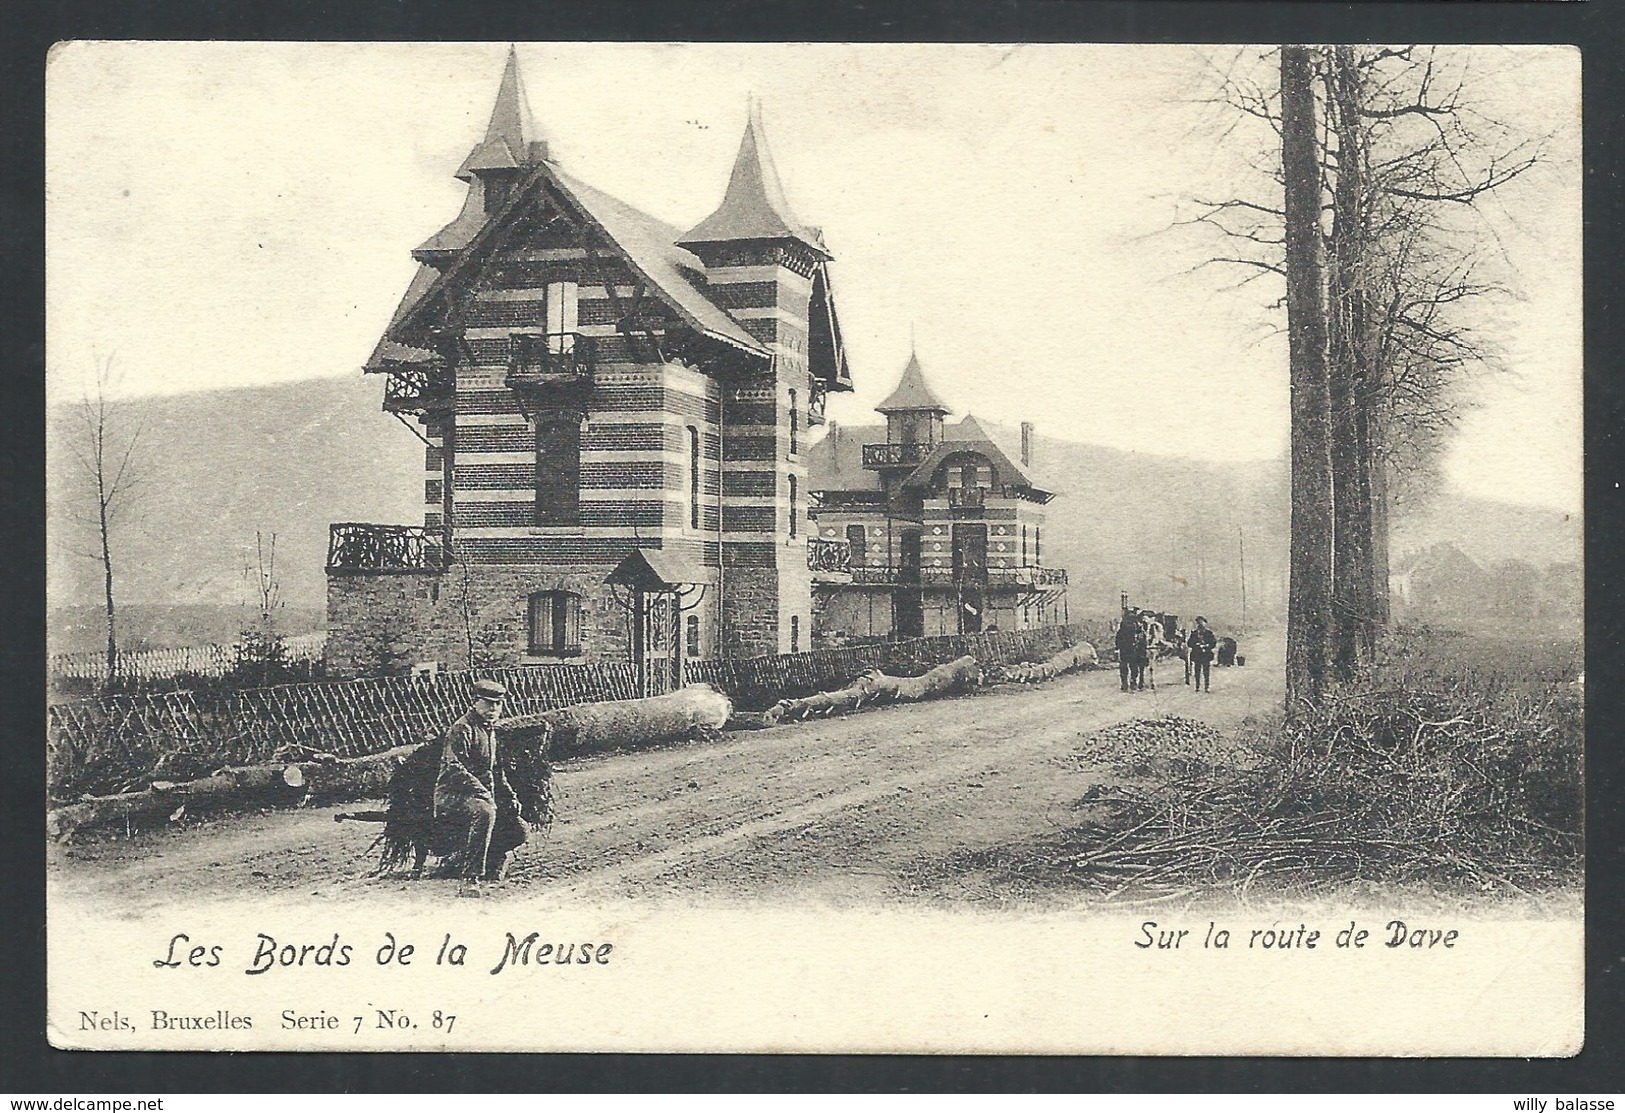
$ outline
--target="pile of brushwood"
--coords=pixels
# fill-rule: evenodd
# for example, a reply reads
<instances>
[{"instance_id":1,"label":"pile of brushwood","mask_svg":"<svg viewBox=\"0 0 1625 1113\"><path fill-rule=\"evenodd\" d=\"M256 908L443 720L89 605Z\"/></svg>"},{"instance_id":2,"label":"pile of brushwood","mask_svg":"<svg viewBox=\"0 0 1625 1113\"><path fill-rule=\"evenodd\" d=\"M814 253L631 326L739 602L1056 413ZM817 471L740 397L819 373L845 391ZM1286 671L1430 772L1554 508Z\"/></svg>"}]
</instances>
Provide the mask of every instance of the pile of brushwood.
<instances>
[{"instance_id":1,"label":"pile of brushwood","mask_svg":"<svg viewBox=\"0 0 1625 1113\"><path fill-rule=\"evenodd\" d=\"M1582 857L1581 706L1575 695L1554 688L1543 694L1436 680L1432 684L1402 688L1369 687L1330 695L1286 724L1229 741L1204 724L1173 718L1122 723L1084 738L1077 760L1111 764L1124 779L1080 801L1087 822L1068 831L1057 858L1072 881L1110 900L1145 900L1259 891L1321 893L1357 882L1420 883L1440 892L1524 894L1554 890L1577 881Z\"/></svg>"}]
</instances>

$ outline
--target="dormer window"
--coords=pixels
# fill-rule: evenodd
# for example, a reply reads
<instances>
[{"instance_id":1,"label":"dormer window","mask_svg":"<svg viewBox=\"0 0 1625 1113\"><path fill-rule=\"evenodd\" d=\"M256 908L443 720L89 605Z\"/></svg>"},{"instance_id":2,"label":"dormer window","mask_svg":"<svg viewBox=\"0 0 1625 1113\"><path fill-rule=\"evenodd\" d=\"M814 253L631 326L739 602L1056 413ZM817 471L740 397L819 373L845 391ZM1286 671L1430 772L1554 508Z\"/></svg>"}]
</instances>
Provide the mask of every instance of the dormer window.
<instances>
[{"instance_id":1,"label":"dormer window","mask_svg":"<svg viewBox=\"0 0 1625 1113\"><path fill-rule=\"evenodd\" d=\"M945 475L947 487L952 490L968 488L987 489L993 487L993 470L990 462L984 457L973 454L961 454L950 457L945 466Z\"/></svg>"}]
</instances>

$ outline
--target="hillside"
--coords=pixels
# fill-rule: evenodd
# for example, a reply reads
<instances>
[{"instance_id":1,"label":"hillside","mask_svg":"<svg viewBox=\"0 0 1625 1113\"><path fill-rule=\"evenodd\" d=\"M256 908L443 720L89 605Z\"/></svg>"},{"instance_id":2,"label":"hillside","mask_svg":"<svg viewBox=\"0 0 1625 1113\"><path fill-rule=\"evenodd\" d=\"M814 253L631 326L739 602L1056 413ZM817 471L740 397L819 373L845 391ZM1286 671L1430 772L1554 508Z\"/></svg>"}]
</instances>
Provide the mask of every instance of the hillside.
<instances>
[{"instance_id":1,"label":"hillside","mask_svg":"<svg viewBox=\"0 0 1625 1113\"><path fill-rule=\"evenodd\" d=\"M116 535L120 599L144 606L136 635L158 644L207 630L234 630L254 589L244 570L253 566L255 533L277 533L276 571L290 616L304 626L325 601L324 563L328 524L335 521L421 521L422 444L380 408L381 381L359 376L143 399L123 409L138 409L145 424L138 460L144 482L136 511ZM1186 615L1202 611L1231 622L1240 619L1243 558L1249 618L1279 617L1285 605L1286 473L1281 462L1222 463L1126 452L1038 435L1036 460L1061 495L1049 506L1043 559L1072 573L1071 605L1075 618L1109 613L1123 590L1134 600ZM1395 555L1448 538L1484 565L1516 558L1539 564L1580 559L1580 525L1553 511L1441 494L1426 511L1395 523ZM48 589L59 627L95 644L94 623L83 611L70 617L60 609L99 605L100 565L75 553L93 551L93 536L67 512L83 503L83 486L66 454L75 414L61 409L50 414L51 472ZM162 610L178 605L186 608L167 635Z\"/></svg>"}]
</instances>

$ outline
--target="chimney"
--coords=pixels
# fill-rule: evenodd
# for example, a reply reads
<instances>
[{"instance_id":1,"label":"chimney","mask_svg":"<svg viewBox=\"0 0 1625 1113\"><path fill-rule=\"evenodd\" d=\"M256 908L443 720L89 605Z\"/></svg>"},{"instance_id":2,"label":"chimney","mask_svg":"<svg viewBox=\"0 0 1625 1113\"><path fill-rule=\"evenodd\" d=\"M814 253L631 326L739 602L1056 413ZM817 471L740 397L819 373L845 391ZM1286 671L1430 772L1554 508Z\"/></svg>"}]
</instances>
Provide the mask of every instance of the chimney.
<instances>
[{"instance_id":1,"label":"chimney","mask_svg":"<svg viewBox=\"0 0 1625 1113\"><path fill-rule=\"evenodd\" d=\"M1032 456L1034 429L1034 423L1023 421L1020 425L1020 457L1022 466L1032 466Z\"/></svg>"}]
</instances>

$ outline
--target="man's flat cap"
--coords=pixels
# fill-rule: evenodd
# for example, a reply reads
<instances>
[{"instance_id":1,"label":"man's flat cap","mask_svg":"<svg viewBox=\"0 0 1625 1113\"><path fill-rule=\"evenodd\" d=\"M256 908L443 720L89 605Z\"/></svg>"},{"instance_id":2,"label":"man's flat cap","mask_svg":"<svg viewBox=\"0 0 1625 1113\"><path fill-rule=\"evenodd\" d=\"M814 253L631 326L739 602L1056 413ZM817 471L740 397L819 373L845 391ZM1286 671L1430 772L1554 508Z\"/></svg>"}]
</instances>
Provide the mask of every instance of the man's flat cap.
<instances>
[{"instance_id":1,"label":"man's flat cap","mask_svg":"<svg viewBox=\"0 0 1625 1113\"><path fill-rule=\"evenodd\" d=\"M490 699L503 699L507 693L506 687L498 681L487 679L482 679L475 682L473 690L476 697Z\"/></svg>"}]
</instances>

